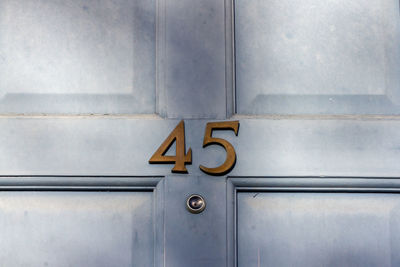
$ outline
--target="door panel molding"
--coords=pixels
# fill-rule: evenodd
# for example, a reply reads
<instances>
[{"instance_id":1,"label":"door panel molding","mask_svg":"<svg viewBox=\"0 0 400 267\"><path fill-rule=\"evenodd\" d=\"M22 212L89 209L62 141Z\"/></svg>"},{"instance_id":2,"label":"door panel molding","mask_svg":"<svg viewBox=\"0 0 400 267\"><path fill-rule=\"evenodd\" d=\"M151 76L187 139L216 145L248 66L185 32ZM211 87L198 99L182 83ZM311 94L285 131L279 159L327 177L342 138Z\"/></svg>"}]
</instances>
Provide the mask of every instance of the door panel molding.
<instances>
[{"instance_id":1,"label":"door panel molding","mask_svg":"<svg viewBox=\"0 0 400 267\"><path fill-rule=\"evenodd\" d=\"M345 1L322 5L317 1L312 0L300 3L293 3L289 1L273 1L267 4L259 2L250 4L239 0L229 0L234 2L233 23L235 38L231 39L235 42L237 113L255 115L268 114L375 114L390 115L399 113L398 72L400 51L397 46L400 39L398 17L399 4L395 1L362 2L350 5ZM374 5L373 9L367 5ZM313 25L320 25L316 29ZM346 36L352 36L351 40ZM331 16L326 14L336 14Z\"/></svg>"},{"instance_id":2,"label":"door panel molding","mask_svg":"<svg viewBox=\"0 0 400 267\"><path fill-rule=\"evenodd\" d=\"M107 1L88 2L84 1L36 1L22 4L12 1L2 1L0 16L0 47L2 51L0 66L0 71L3 78L0 84L0 112L6 114L154 114L156 110L156 50L163 50L156 42L160 39L156 35L165 24L158 21L157 10L158 0L142 1L117 0L111 3Z\"/></svg>"},{"instance_id":3,"label":"door panel molding","mask_svg":"<svg viewBox=\"0 0 400 267\"><path fill-rule=\"evenodd\" d=\"M0 176L0 191L15 192L29 191L52 192L65 192L67 191L82 192L147 192L152 193L153 202L152 213L153 222L154 266L164 266L164 180L162 176L145 177L133 176L58 176Z\"/></svg>"},{"instance_id":4,"label":"door panel molding","mask_svg":"<svg viewBox=\"0 0 400 267\"><path fill-rule=\"evenodd\" d=\"M53 190L60 191L65 190L76 191L80 190L85 191L155 191L162 180L162 176L147 177L131 176L50 176L49 175L43 176L29 176L23 175L19 176L15 175L8 176L2 175L0 178L0 191L10 190L14 190L18 191L22 190L43 191L49 191Z\"/></svg>"},{"instance_id":5,"label":"door panel molding","mask_svg":"<svg viewBox=\"0 0 400 267\"><path fill-rule=\"evenodd\" d=\"M292 192L339 193L391 193L400 194L400 177L280 177L276 176L272 177L262 176L259 177L231 176L227 178L227 248L228 262L227 266L237 266L237 249L238 245L237 226L238 219L237 202L237 194L240 192L252 192L256 193L267 192Z\"/></svg>"}]
</instances>

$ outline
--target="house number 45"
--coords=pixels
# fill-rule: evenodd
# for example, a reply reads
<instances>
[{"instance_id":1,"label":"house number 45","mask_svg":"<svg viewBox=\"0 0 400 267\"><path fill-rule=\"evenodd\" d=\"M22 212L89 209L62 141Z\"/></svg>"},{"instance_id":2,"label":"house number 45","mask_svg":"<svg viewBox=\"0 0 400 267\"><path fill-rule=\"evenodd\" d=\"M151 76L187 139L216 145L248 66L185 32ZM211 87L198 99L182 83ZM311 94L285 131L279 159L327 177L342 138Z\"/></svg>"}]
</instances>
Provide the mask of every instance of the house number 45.
<instances>
[{"instance_id":1,"label":"house number 45","mask_svg":"<svg viewBox=\"0 0 400 267\"><path fill-rule=\"evenodd\" d=\"M192 151L190 147L186 153L185 142L185 134L184 121L182 120L169 135L149 160L150 164L175 164L171 171L177 173L188 173L185 164L192 164ZM233 130L236 136L238 135L239 127L239 121L226 121L222 122L213 122L207 123L203 143L203 148L212 145L220 145L225 149L227 154L225 162L220 166L213 168L209 168L202 165L199 166L202 171L211 175L223 175L229 172L234 167L236 160L236 153L234 147L227 141L221 138L212 137L213 130ZM165 155L174 142L176 142L176 156L169 156Z\"/></svg>"}]
</instances>

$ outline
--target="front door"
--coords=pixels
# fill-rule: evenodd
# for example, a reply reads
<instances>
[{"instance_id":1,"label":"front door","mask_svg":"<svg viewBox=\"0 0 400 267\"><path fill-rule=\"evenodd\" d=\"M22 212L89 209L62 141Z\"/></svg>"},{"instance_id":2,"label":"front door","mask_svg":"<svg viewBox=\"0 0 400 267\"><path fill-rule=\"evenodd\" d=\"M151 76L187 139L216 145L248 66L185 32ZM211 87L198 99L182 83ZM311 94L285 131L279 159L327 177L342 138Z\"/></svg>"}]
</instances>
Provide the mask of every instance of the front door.
<instances>
[{"instance_id":1,"label":"front door","mask_svg":"<svg viewBox=\"0 0 400 267\"><path fill-rule=\"evenodd\" d=\"M400 172L400 106L400 45L399 2L390 0L322 1L167 0L25 1L2 0L0 7L0 266L217 266L400 266L400 183L398 179Z\"/></svg>"}]
</instances>

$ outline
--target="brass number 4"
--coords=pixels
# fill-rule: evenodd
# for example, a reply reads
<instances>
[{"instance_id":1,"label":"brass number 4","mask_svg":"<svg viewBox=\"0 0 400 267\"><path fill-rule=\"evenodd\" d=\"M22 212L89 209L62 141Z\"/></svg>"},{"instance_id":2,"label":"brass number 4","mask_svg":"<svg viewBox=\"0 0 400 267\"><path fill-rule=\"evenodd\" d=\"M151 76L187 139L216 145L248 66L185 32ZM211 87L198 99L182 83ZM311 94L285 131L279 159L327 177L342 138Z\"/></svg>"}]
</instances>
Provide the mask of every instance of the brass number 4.
<instances>
[{"instance_id":1,"label":"brass number 4","mask_svg":"<svg viewBox=\"0 0 400 267\"><path fill-rule=\"evenodd\" d=\"M163 163L167 164L176 163L171 172L182 173L186 173L188 172L185 166L187 164L192 164L192 151L190 147L187 154L186 152L185 145L185 134L184 121L182 120L170 134L161 145L149 160L149 164ZM176 143L176 156L167 156L165 155L174 142Z\"/></svg>"}]
</instances>

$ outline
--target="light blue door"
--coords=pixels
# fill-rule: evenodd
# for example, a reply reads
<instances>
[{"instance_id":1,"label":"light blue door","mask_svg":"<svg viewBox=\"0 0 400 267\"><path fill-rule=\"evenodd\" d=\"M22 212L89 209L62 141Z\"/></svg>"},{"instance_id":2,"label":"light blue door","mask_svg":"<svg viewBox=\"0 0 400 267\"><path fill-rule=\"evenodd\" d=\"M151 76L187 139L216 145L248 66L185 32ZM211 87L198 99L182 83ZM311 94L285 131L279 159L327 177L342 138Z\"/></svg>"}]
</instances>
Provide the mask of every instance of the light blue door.
<instances>
[{"instance_id":1,"label":"light blue door","mask_svg":"<svg viewBox=\"0 0 400 267\"><path fill-rule=\"evenodd\" d=\"M0 266L163 266L167 267L210 266L399 266L400 237L399 221L400 158L399 3L393 0L355 1L308 1L183 0L20 1L2 0L0 7ZM185 153L191 149L191 164L186 164L188 173L172 173L173 164L149 164L149 160L183 118L185 125ZM213 130L211 136L229 141L236 153L236 163L230 171L219 176L208 175L200 170L200 165L212 168L222 165L228 155L224 148L214 144L203 148L207 123L216 121L238 121L240 125L237 137L231 129ZM207 205L201 213L188 212L187 201L190 195L201 195ZM174 143L165 155L177 155Z\"/></svg>"}]
</instances>

